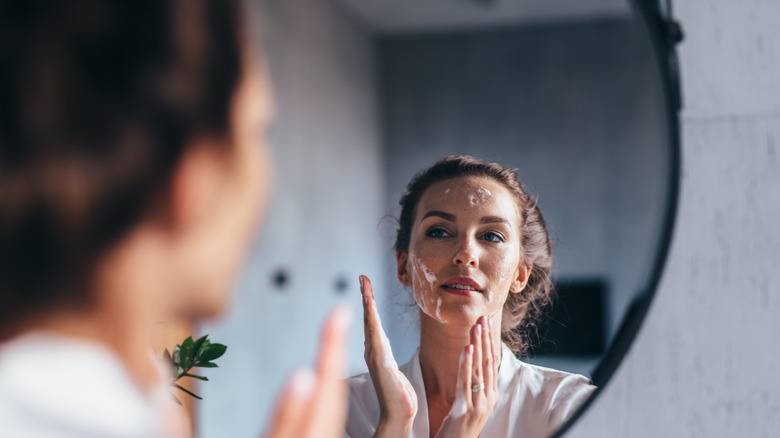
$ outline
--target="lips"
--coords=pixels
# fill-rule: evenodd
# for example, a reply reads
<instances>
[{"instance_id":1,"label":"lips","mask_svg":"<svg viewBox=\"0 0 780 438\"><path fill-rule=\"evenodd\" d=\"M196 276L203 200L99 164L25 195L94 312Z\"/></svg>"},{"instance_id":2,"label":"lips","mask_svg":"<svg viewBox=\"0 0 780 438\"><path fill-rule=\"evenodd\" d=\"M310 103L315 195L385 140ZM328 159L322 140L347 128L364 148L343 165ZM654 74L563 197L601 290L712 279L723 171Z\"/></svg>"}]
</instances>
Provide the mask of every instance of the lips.
<instances>
[{"instance_id":1,"label":"lips","mask_svg":"<svg viewBox=\"0 0 780 438\"><path fill-rule=\"evenodd\" d=\"M446 291L454 294L470 296L480 294L482 291L482 286L473 279L466 277L455 277L450 279L441 286Z\"/></svg>"}]
</instances>

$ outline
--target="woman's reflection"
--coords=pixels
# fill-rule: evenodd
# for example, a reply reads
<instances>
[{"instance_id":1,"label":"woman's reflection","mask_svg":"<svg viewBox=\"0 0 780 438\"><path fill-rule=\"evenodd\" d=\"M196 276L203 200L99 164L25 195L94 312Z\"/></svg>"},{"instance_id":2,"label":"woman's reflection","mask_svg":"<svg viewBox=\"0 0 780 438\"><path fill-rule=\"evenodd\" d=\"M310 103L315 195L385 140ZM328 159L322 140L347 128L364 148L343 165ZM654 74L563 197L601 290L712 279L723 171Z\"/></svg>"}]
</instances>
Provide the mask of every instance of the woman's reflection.
<instances>
[{"instance_id":1,"label":"woman's reflection","mask_svg":"<svg viewBox=\"0 0 780 438\"><path fill-rule=\"evenodd\" d=\"M545 222L535 200L525 192L514 170L466 156L444 158L412 179L400 201L401 211L395 247L399 282L412 289L420 314L420 347L410 361L398 368L382 328L369 279L361 276L365 318L365 358L370 372L350 379L350 411L346 431L351 437L446 436L534 437L551 435L587 398L596 388L583 376L527 364L514 357L526 347L528 329L532 328L553 294L549 276L552 265L551 245Z\"/></svg>"}]
</instances>

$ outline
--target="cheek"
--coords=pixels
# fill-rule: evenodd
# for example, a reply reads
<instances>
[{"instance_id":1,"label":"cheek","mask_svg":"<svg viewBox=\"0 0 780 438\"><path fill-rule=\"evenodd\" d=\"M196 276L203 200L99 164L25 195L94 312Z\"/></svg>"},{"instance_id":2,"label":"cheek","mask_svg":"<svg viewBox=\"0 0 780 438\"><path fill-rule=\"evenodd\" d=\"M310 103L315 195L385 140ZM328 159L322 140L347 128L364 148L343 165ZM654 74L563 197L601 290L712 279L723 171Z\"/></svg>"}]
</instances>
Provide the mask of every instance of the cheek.
<instances>
[{"instance_id":1,"label":"cheek","mask_svg":"<svg viewBox=\"0 0 780 438\"><path fill-rule=\"evenodd\" d=\"M508 291L511 286L515 274L520 260L519 255L515 255L513 251L509 251L502 254L498 254L492 266L489 268L492 272L492 277L496 279L496 286L497 290L504 292Z\"/></svg>"},{"instance_id":2,"label":"cheek","mask_svg":"<svg viewBox=\"0 0 780 438\"><path fill-rule=\"evenodd\" d=\"M441 321L441 305L442 299L434 290L435 285L439 279L422 259L417 256L414 252L410 252L407 267L412 276L413 292L416 303L424 313Z\"/></svg>"}]
</instances>

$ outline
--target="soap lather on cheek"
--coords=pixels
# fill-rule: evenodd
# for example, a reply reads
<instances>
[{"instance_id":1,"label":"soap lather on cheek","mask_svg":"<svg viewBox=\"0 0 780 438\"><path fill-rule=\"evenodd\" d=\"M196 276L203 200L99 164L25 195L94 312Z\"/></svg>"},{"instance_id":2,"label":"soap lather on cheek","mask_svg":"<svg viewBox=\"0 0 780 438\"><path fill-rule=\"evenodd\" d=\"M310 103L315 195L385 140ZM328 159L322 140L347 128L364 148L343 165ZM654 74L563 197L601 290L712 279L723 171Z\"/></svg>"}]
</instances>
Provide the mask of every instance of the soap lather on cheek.
<instances>
[{"instance_id":1,"label":"soap lather on cheek","mask_svg":"<svg viewBox=\"0 0 780 438\"><path fill-rule=\"evenodd\" d=\"M410 253L409 259L411 271L414 278L414 283L413 288L415 300L424 313L437 319L442 322L447 322L441 319L440 307L441 305L441 297L438 297L434 311L434 304L435 298L433 294L426 295L423 291L425 290L424 284L420 275L420 270L428 283L431 287L436 282L437 277L423 262L418 259L414 253Z\"/></svg>"}]
</instances>

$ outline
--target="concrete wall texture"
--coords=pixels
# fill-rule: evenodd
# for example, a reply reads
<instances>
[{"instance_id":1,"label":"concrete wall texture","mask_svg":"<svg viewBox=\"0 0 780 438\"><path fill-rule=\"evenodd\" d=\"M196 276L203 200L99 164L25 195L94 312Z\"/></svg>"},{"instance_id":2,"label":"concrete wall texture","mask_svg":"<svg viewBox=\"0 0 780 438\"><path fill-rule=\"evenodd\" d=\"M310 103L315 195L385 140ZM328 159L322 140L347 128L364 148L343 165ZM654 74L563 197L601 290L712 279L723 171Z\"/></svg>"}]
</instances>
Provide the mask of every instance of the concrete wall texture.
<instances>
[{"instance_id":1,"label":"concrete wall texture","mask_svg":"<svg viewBox=\"0 0 780 438\"><path fill-rule=\"evenodd\" d=\"M780 4L775 0L748 0L737 2L698 0L674 1L674 13L685 29L686 39L679 48L685 109L682 114L682 181L678 216L667 265L650 312L632 348L603 393L567 436L581 437L780 437L780 375L775 368L780 358L780 227L776 226L780 210L780 160L777 152L780 134Z\"/></svg>"}]
</instances>

